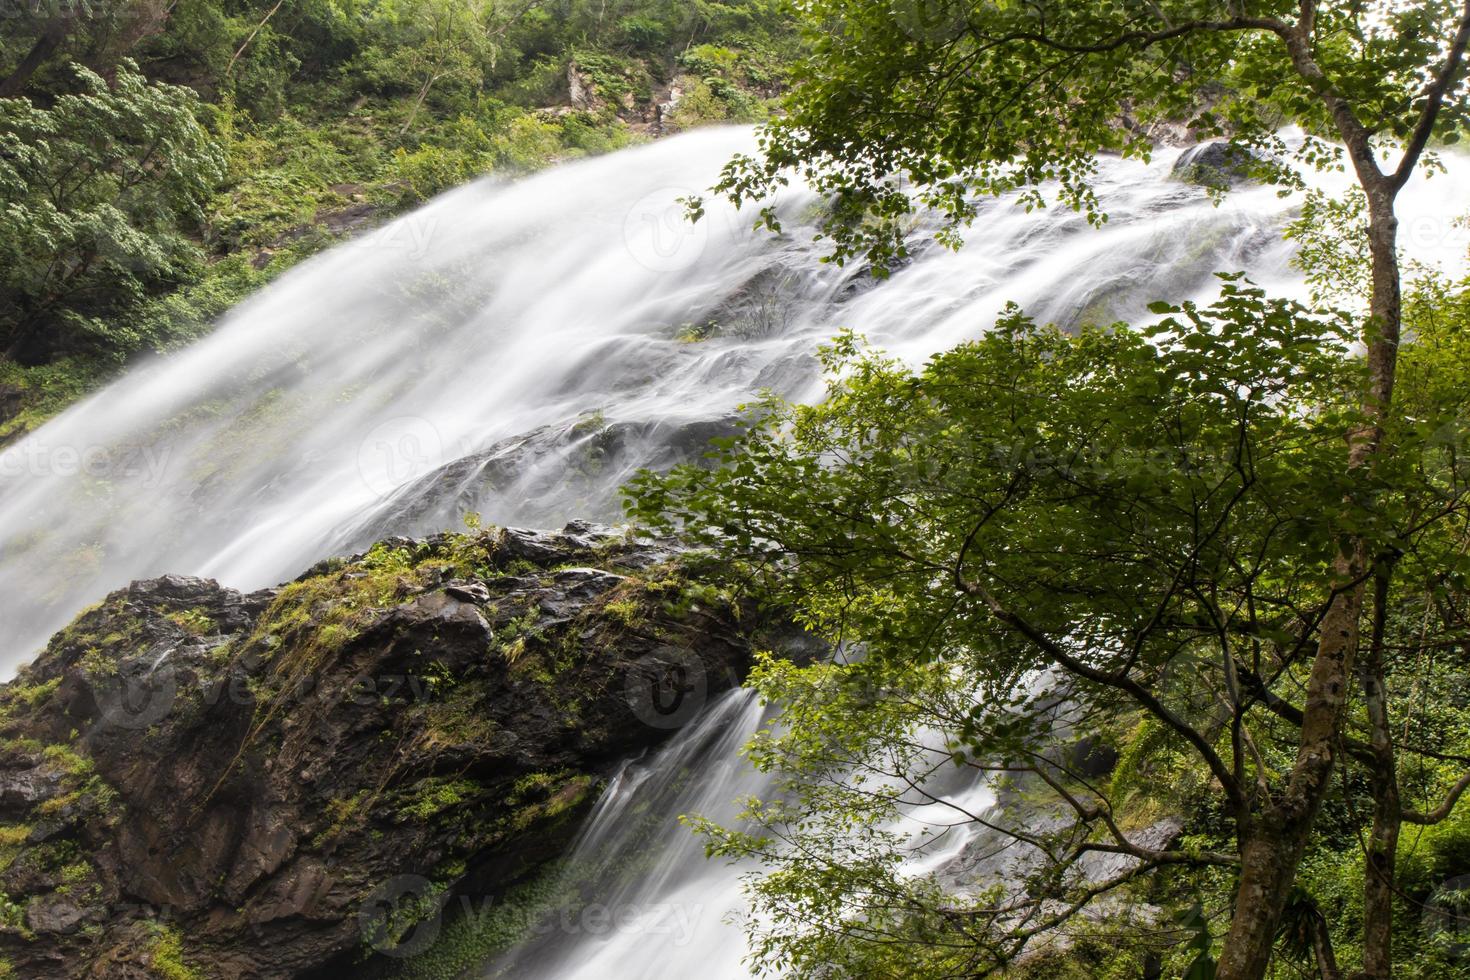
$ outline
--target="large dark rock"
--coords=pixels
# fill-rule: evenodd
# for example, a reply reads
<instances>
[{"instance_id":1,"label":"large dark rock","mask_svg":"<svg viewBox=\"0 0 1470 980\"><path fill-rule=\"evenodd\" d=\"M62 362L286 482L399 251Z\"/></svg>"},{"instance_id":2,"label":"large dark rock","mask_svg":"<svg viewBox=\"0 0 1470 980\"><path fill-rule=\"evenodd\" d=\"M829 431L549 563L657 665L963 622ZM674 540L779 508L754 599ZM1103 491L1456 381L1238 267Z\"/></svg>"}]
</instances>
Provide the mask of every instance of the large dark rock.
<instances>
[{"instance_id":1,"label":"large dark rock","mask_svg":"<svg viewBox=\"0 0 1470 980\"><path fill-rule=\"evenodd\" d=\"M0 696L0 953L20 977L136 976L289 977L347 960L373 943L371 906L405 879L450 896L474 868L481 902L525 879L562 851L614 763L667 737L708 698L740 682L748 666L755 616L692 579L673 546L578 524L553 534L511 530L389 541L356 558L326 562L283 588L243 595L210 581L172 577L136 583L79 617Z\"/></svg>"},{"instance_id":2,"label":"large dark rock","mask_svg":"<svg viewBox=\"0 0 1470 980\"><path fill-rule=\"evenodd\" d=\"M1172 175L1177 179L1207 187L1224 190L1249 181L1253 178L1252 169L1260 165L1260 160L1248 150L1225 141L1213 141L1194 146L1184 151L1175 162Z\"/></svg>"}]
</instances>

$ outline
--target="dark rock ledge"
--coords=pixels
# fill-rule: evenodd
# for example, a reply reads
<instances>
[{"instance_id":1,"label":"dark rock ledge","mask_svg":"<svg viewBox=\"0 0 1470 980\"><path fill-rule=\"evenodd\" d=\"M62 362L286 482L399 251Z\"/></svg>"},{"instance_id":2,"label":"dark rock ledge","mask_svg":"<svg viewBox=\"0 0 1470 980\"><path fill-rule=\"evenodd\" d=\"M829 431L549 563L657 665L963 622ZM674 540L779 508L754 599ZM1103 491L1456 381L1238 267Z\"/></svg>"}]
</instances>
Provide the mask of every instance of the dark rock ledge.
<instances>
[{"instance_id":1,"label":"dark rock ledge","mask_svg":"<svg viewBox=\"0 0 1470 980\"><path fill-rule=\"evenodd\" d=\"M710 697L740 682L749 663L756 617L698 578L672 545L576 523L557 533L499 530L384 542L362 556L327 562L282 588L245 595L205 580L171 577L135 583L77 618L0 696L0 976L33 977L292 977L359 961L379 943L368 907L398 880L417 881L443 897L471 879L498 892L528 880L563 850L614 763L665 739Z\"/></svg>"}]
</instances>

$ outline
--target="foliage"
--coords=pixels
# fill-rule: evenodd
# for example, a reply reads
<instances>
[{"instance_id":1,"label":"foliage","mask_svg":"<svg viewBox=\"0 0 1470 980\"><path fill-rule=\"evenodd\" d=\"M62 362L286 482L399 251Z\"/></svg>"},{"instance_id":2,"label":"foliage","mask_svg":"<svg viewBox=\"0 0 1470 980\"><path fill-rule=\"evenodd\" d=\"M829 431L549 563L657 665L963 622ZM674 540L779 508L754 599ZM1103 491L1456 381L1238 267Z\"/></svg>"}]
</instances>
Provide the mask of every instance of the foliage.
<instances>
[{"instance_id":1,"label":"foliage","mask_svg":"<svg viewBox=\"0 0 1470 980\"><path fill-rule=\"evenodd\" d=\"M0 276L0 351L14 346L17 331L35 330L23 351L27 366L47 373L11 381L15 358L0 356L0 436L31 428L141 352L170 350L202 335L219 314L296 262L441 190L492 171L514 176L568 158L617 149L645 134L688 50L728 52L697 70L721 85L719 118L754 118L756 102L776 94L797 45L777 0L683 3L660 0L301 0L202 0L186 4L123 0L77 6L72 17L50 18L54 4L17 5L0 40L0 94L29 97L0 113L0 137L15 114L26 127L10 136L27 154L4 159L30 184L21 199L13 174L0 193L9 213L5 270ZM84 121L117 171L140 149L135 132L144 121L177 126L149 159L130 170L144 185L119 201L110 198L98 180L50 228L36 215L35 174L24 161L64 167L72 142L47 139L36 123L75 108L76 97L99 107ZM575 62L607 89L600 108L568 110L568 68ZM102 112L97 79L105 79L112 108L134 103L132 114ZM338 231L332 219L350 209L362 218ZM86 66L80 83L71 62Z\"/></svg>"},{"instance_id":2,"label":"foliage","mask_svg":"<svg viewBox=\"0 0 1470 980\"><path fill-rule=\"evenodd\" d=\"M741 580L838 644L861 640L861 656L807 668L767 660L753 681L783 712L750 748L756 765L782 776L781 792L750 805L751 830L700 824L716 855L761 857L768 870L750 881L755 962L781 976L805 976L827 962L842 976L978 976L1010 965L1043 932L1100 939L1120 957L1160 955L1177 976L1205 953L1186 928L1163 937L1118 918L1111 929L1083 911L1099 902L1205 904L1209 919L1228 914L1234 890L1238 822L1284 792L1296 759L1294 714L1322 612L1333 596L1333 542L1348 530L1400 558L1387 604L1392 684L1417 685L1399 778L1432 806L1454 781L1457 765L1412 752L1417 744L1456 754L1469 748L1464 699L1432 693L1462 676L1470 566L1464 554L1466 478L1463 326L1423 322L1401 365L1404 417L1390 436L1402 452L1373 472L1374 496L1357 495L1345 462L1362 364L1350 351L1350 320L1273 300L1229 276L1212 307L1158 306L1165 318L1145 331L1089 327L1071 336L1009 311L985 337L936 356L917 373L844 335L822 355L831 377L825 402L809 407L767 400L745 436L722 444L719 468L686 467L666 476L642 475L631 488L631 515L702 542ZM1023 891L976 891L904 868L904 858L942 843L959 825L990 835L1032 861ZM1333 792L1308 865L1352 875L1327 853L1355 848L1370 804L1360 772ZM1027 805L970 811L939 791L957 766ZM1083 738L1119 746L1123 756L1110 783L1088 778L1067 762L1069 747ZM1143 847L1129 833L1171 813L1189 817L1177 842ZM1132 854L1137 863L1103 879L1077 874L1081 857L1097 852ZM1467 866L1450 861L1426 876L1406 867L1405 888ZM1335 894L1307 873L1310 900L1332 909ZM1367 719L1355 715L1345 738L1367 742ZM1346 924L1334 936L1347 956L1357 939Z\"/></svg>"},{"instance_id":3,"label":"foliage","mask_svg":"<svg viewBox=\"0 0 1470 980\"><path fill-rule=\"evenodd\" d=\"M188 89L149 82L131 64L123 66L111 87L93 72L78 67L79 92L60 97L47 109L24 99L0 100L0 192L5 200L0 226L0 340L9 356L33 362L50 353L111 340L113 329L108 320L160 282L180 279L199 254L182 233L201 217L200 207L222 174L223 156L193 116L198 101Z\"/></svg>"},{"instance_id":4,"label":"foliage","mask_svg":"<svg viewBox=\"0 0 1470 980\"><path fill-rule=\"evenodd\" d=\"M88 359L71 358L29 368L0 359L0 398L7 397L14 399L16 407L0 425L0 444L36 426L73 402L106 377L106 367Z\"/></svg>"},{"instance_id":5,"label":"foliage","mask_svg":"<svg viewBox=\"0 0 1470 980\"><path fill-rule=\"evenodd\" d=\"M176 930L162 925L156 925L153 930L153 935L149 948L152 969L160 976L169 980L200 980L201 974L186 963L182 938Z\"/></svg>"},{"instance_id":6,"label":"foliage","mask_svg":"<svg viewBox=\"0 0 1470 980\"><path fill-rule=\"evenodd\" d=\"M908 252L908 220L918 207L933 209L946 220L937 236L952 246L975 215L977 198L1015 190L1029 208L1059 203L1080 209L1096 224L1108 217L1090 186L1099 151L1147 158L1153 147L1153 126L1185 122L1198 140L1227 135L1237 146L1266 152L1256 175L1296 184L1292 163L1340 168L1343 151L1316 137L1344 139L1342 109L1384 149L1410 136L1425 107L1426 66L1438 63L1463 11L1451 0L1328 4L1275 0L1249 4L1171 0L1158 3L960 0L812 0L800 9L812 57L800 62L782 114L765 127L760 154L732 161L716 191L753 202L789 181L792 169L840 205L826 223L836 259L865 255L882 268ZM1463 76L1450 87L1440 125L1445 143L1455 138L1467 119ZM1284 120L1301 124L1313 138L1292 152L1278 134Z\"/></svg>"},{"instance_id":7,"label":"foliage","mask_svg":"<svg viewBox=\"0 0 1470 980\"><path fill-rule=\"evenodd\" d=\"M858 401L873 417L817 419L814 438L834 437L817 455L797 413L789 415L800 451L783 457L757 438L733 464L739 479L760 476L762 466L830 488L806 513L777 498L742 500L753 534L720 527L738 543L785 542L789 578L809 586L808 565L831 572L840 555L855 561L821 598L882 645L897 624L919 651L976 643L946 631L974 609L1032 659L995 660L1048 669L1155 718L1218 783L1236 852L1217 863L1240 868L1218 971L1227 980L1260 979L1286 925L1326 977L1337 975L1324 918L1293 899L1293 885L1344 762L1355 764L1373 815L1364 829L1362 975L1383 980L1392 974L1397 843L1405 825L1442 823L1470 782L1431 779L1444 802L1429 812L1405 807L1399 782L1422 777L1426 750L1397 745L1391 638L1417 609L1454 650L1463 621L1457 606L1434 599L1461 579L1458 458L1443 447L1463 437L1463 424L1432 405L1433 430L1396 389L1406 337L1394 203L1408 179L1465 129L1470 8L1452 0L1327 5L1314 2L1029 2L812 0L800 7L814 57L801 68L782 115L764 127L759 154L733 159L715 189L737 203L762 202L761 224L781 230L771 194L798 176L832 202L822 227L838 263L862 255L880 275L909 251L912 219L920 209L939 215L938 241L956 247L984 197L1012 191L1028 209L1062 202L1100 225L1107 217L1091 186L1100 151L1147 158L1156 125L1185 125L1197 137L1224 137L1248 175L1303 189L1302 168L1351 169L1361 194L1336 203L1312 194L1294 233L1316 294L1346 296L1364 352L1361 376L1343 378L1332 401L1283 378L1279 395L1343 452L1321 471L1315 454L1297 497L1260 466L1277 456L1255 454L1256 406L1240 408L1238 438L1217 427L1219 455L1198 469L1208 481L1230 457L1239 477L1193 486L1165 465L1117 473L1118 487L1095 486L1095 449L1078 446L1080 470L1046 459L1038 481L1056 496L1032 509L1034 473L991 445L952 464L1014 481L955 486L947 472L921 475L882 432L918 430L941 447L950 436L917 400ZM1154 671L1200 644L1219 648L1183 671L1220 719L1171 707ZM1097 802L1058 791L1091 831L1101 818L1118 851L1155 866L1198 865L1198 855L1139 853ZM1195 335L1207 405L1221 392L1254 390L1228 352ZM932 378L898 378L876 361L851 364L859 381L887 378L933 396ZM1045 441L1077 425L1017 412ZM1054 380L1068 393L1115 369L1105 364ZM1155 455L1195 465L1194 454L1168 442ZM877 528L860 508L858 492L878 494ZM1286 121L1302 126L1306 138L1289 144L1279 132ZM830 480L861 465L867 485ZM1154 420L1164 437L1204 435ZM920 597L948 596L913 622ZM1036 705L1019 705L1014 714L1039 725ZM1135 480L1166 495L1131 498ZM1101 415L1100 435L1113 438L1114 416ZM1004 962L1005 944L975 954ZM1261 506L1246 534L1233 523ZM1202 952L1189 972L1216 971ZM1263 309L1257 329L1277 330ZM803 538L805 522L829 532Z\"/></svg>"},{"instance_id":8,"label":"foliage","mask_svg":"<svg viewBox=\"0 0 1470 980\"><path fill-rule=\"evenodd\" d=\"M668 122L672 130L681 131L703 125L727 121L738 118L740 110L730 105L716 94L714 87L703 79L694 79L689 82L688 89L671 111Z\"/></svg>"},{"instance_id":9,"label":"foliage","mask_svg":"<svg viewBox=\"0 0 1470 980\"><path fill-rule=\"evenodd\" d=\"M833 376L826 403L812 407L766 404L771 413L739 446L727 446L727 469L681 469L669 482L646 476L637 485L635 516L660 523L687 515L704 541L752 554L816 627L831 632L843 624L867 642L925 657L950 646L954 630L971 643L974 623L922 603L953 588L935 585L935 574L961 575L953 560L961 553L1018 591L1006 597L1048 628L1093 618L1115 630L1153 606L1145 596L1164 596L1179 551L1219 568L1244 540L1222 535L1193 544L1170 515L1196 512L1246 531L1260 514L1240 515L1239 487L1249 481L1252 505L1279 507L1283 527L1270 529L1272 547L1292 548L1293 582L1320 574L1326 557L1317 541L1331 517L1307 502L1340 489L1340 395L1354 368L1342 355L1345 324L1267 300L1254 288L1228 282L1217 305L1205 310L1187 306L1155 328L1153 341L1124 328L1088 329L1076 338L1034 324L1014 308L984 338L938 356L918 377L845 336L822 355ZM782 559L841 533L853 536L852 544L824 559L792 566ZM886 584L851 606L846 591L854 576ZM1004 545L1023 533L1035 546L1012 553ZM1304 415L1305 403L1332 404L1333 414ZM1113 594L1120 577L1138 593ZM1076 552L1095 556L1085 565L1068 556ZM979 506L987 521L969 520Z\"/></svg>"},{"instance_id":10,"label":"foliage","mask_svg":"<svg viewBox=\"0 0 1470 980\"><path fill-rule=\"evenodd\" d=\"M425 822L445 811L458 807L481 791L479 785L471 780L461 780L430 778L422 781L413 788L411 800L401 807L400 813L403 818L419 822Z\"/></svg>"}]
</instances>

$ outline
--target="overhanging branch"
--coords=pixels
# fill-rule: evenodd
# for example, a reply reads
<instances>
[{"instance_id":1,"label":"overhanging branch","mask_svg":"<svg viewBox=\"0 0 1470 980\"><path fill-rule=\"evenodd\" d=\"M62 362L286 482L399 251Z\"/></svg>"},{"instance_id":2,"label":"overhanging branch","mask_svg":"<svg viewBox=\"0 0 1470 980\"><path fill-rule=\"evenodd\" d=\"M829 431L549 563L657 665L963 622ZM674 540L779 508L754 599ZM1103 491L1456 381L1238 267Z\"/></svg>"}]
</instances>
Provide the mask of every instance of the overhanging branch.
<instances>
[{"instance_id":1,"label":"overhanging branch","mask_svg":"<svg viewBox=\"0 0 1470 980\"><path fill-rule=\"evenodd\" d=\"M1470 786L1470 773L1466 773L1452 788L1443 803L1436 810L1426 813L1406 811L1401 815L1404 822L1419 825L1432 825L1441 822L1450 816L1459 800Z\"/></svg>"},{"instance_id":2,"label":"overhanging branch","mask_svg":"<svg viewBox=\"0 0 1470 980\"><path fill-rule=\"evenodd\" d=\"M1390 185L1395 190L1401 188L1409 179L1431 135L1445 98L1459 71L1467 46L1470 42L1470 0L1466 1L1465 10L1445 61L1425 92L1426 104L1405 148L1404 154L1397 169L1390 179Z\"/></svg>"},{"instance_id":3,"label":"overhanging branch","mask_svg":"<svg viewBox=\"0 0 1470 980\"><path fill-rule=\"evenodd\" d=\"M1007 609L987 588L966 579L956 568L955 579L962 591L981 600L999 621L1022 635L1066 670L1089 681L1124 692L1143 708L1186 740L1205 762L1237 809L1245 805L1245 798L1231 771L1203 735L1172 712L1156 697L1130 676L1119 676L1092 666L1075 657L1023 617Z\"/></svg>"}]
</instances>

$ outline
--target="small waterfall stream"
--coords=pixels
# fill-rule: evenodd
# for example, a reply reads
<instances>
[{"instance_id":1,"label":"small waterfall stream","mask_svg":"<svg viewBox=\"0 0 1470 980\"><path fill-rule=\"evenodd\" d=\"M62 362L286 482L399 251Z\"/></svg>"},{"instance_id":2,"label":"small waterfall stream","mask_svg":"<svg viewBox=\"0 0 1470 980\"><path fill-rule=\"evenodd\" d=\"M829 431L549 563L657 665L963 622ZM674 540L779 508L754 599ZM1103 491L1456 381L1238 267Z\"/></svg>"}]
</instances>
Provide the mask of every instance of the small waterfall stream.
<instances>
[{"instance_id":1,"label":"small waterfall stream","mask_svg":"<svg viewBox=\"0 0 1470 980\"><path fill-rule=\"evenodd\" d=\"M706 860L701 839L676 818L694 814L736 827L744 798L771 799L780 789L778 778L755 771L742 757L742 749L773 715L748 689L722 695L694 722L651 758L628 764L612 779L567 858L579 897L548 915L521 945L493 960L482 976L520 980L688 980L748 980L744 928L750 920L742 891L743 877L760 869L755 865ZM996 801L985 776L975 770L951 767L943 732L915 732L915 742L926 747L938 769L923 784L933 800L906 793L906 804L892 829L910 842L904 873L962 879L976 859L995 861L995 854L972 852L984 835L981 827L960 818L960 814L984 814Z\"/></svg>"},{"instance_id":2,"label":"small waterfall stream","mask_svg":"<svg viewBox=\"0 0 1470 980\"><path fill-rule=\"evenodd\" d=\"M485 976L526 980L604 980L623 977L644 980L741 980L749 975L740 964L745 952L743 930L730 919L739 917L743 908L740 875L748 869L720 865L711 875L700 838L669 816L699 814L729 823L739 815L738 799L769 794L773 781L744 764L739 750L761 725L766 713L751 691L737 690L722 696L670 744L647 760L628 764L609 784L568 858L581 880L584 903L554 914L536 938L492 963Z\"/></svg>"},{"instance_id":3,"label":"small waterfall stream","mask_svg":"<svg viewBox=\"0 0 1470 980\"><path fill-rule=\"evenodd\" d=\"M962 252L926 247L888 279L823 263L809 232L818 201L797 188L778 203L788 231L773 237L717 201L699 226L685 225L678 199L705 188L732 154L754 146L748 129L709 129L505 184L486 179L456 190L371 234L307 262L227 315L211 335L185 351L147 363L0 453L0 667L9 676L81 608L131 580L169 572L210 576L241 589L277 584L328 554L350 551L388 534L418 534L455 526L473 509L491 523L550 526L574 518L616 518L616 489L635 470L695 456L762 389L807 399L819 391L812 350L846 326L913 362L977 334L1012 300L1041 320L1106 322L1140 316L1149 300L1212 297L1215 271L1243 270L1275 293L1303 294L1279 229L1298 203L1267 188L1239 189L1217 207L1200 188L1170 180L1171 151L1148 164L1104 158L1096 184L1111 221L1099 231L1065 208L1026 213L1007 200L986 202ZM739 869L704 862L700 843L673 821L680 812L730 817L732 798L768 788L738 757L762 714L749 693L734 692L650 761L631 764L608 790L578 852L599 861L643 849L640 878L610 883L600 901L654 915L683 908L686 918L514 953L497 975L540 978L742 978L743 935L725 917L740 908ZM1462 257L1466 242L1446 204L1470 200L1470 167L1452 157L1448 173L1415 182L1400 211L1406 249L1421 258ZM633 810L664 821L651 839L620 836ZM984 786L953 787L977 806Z\"/></svg>"}]
</instances>

